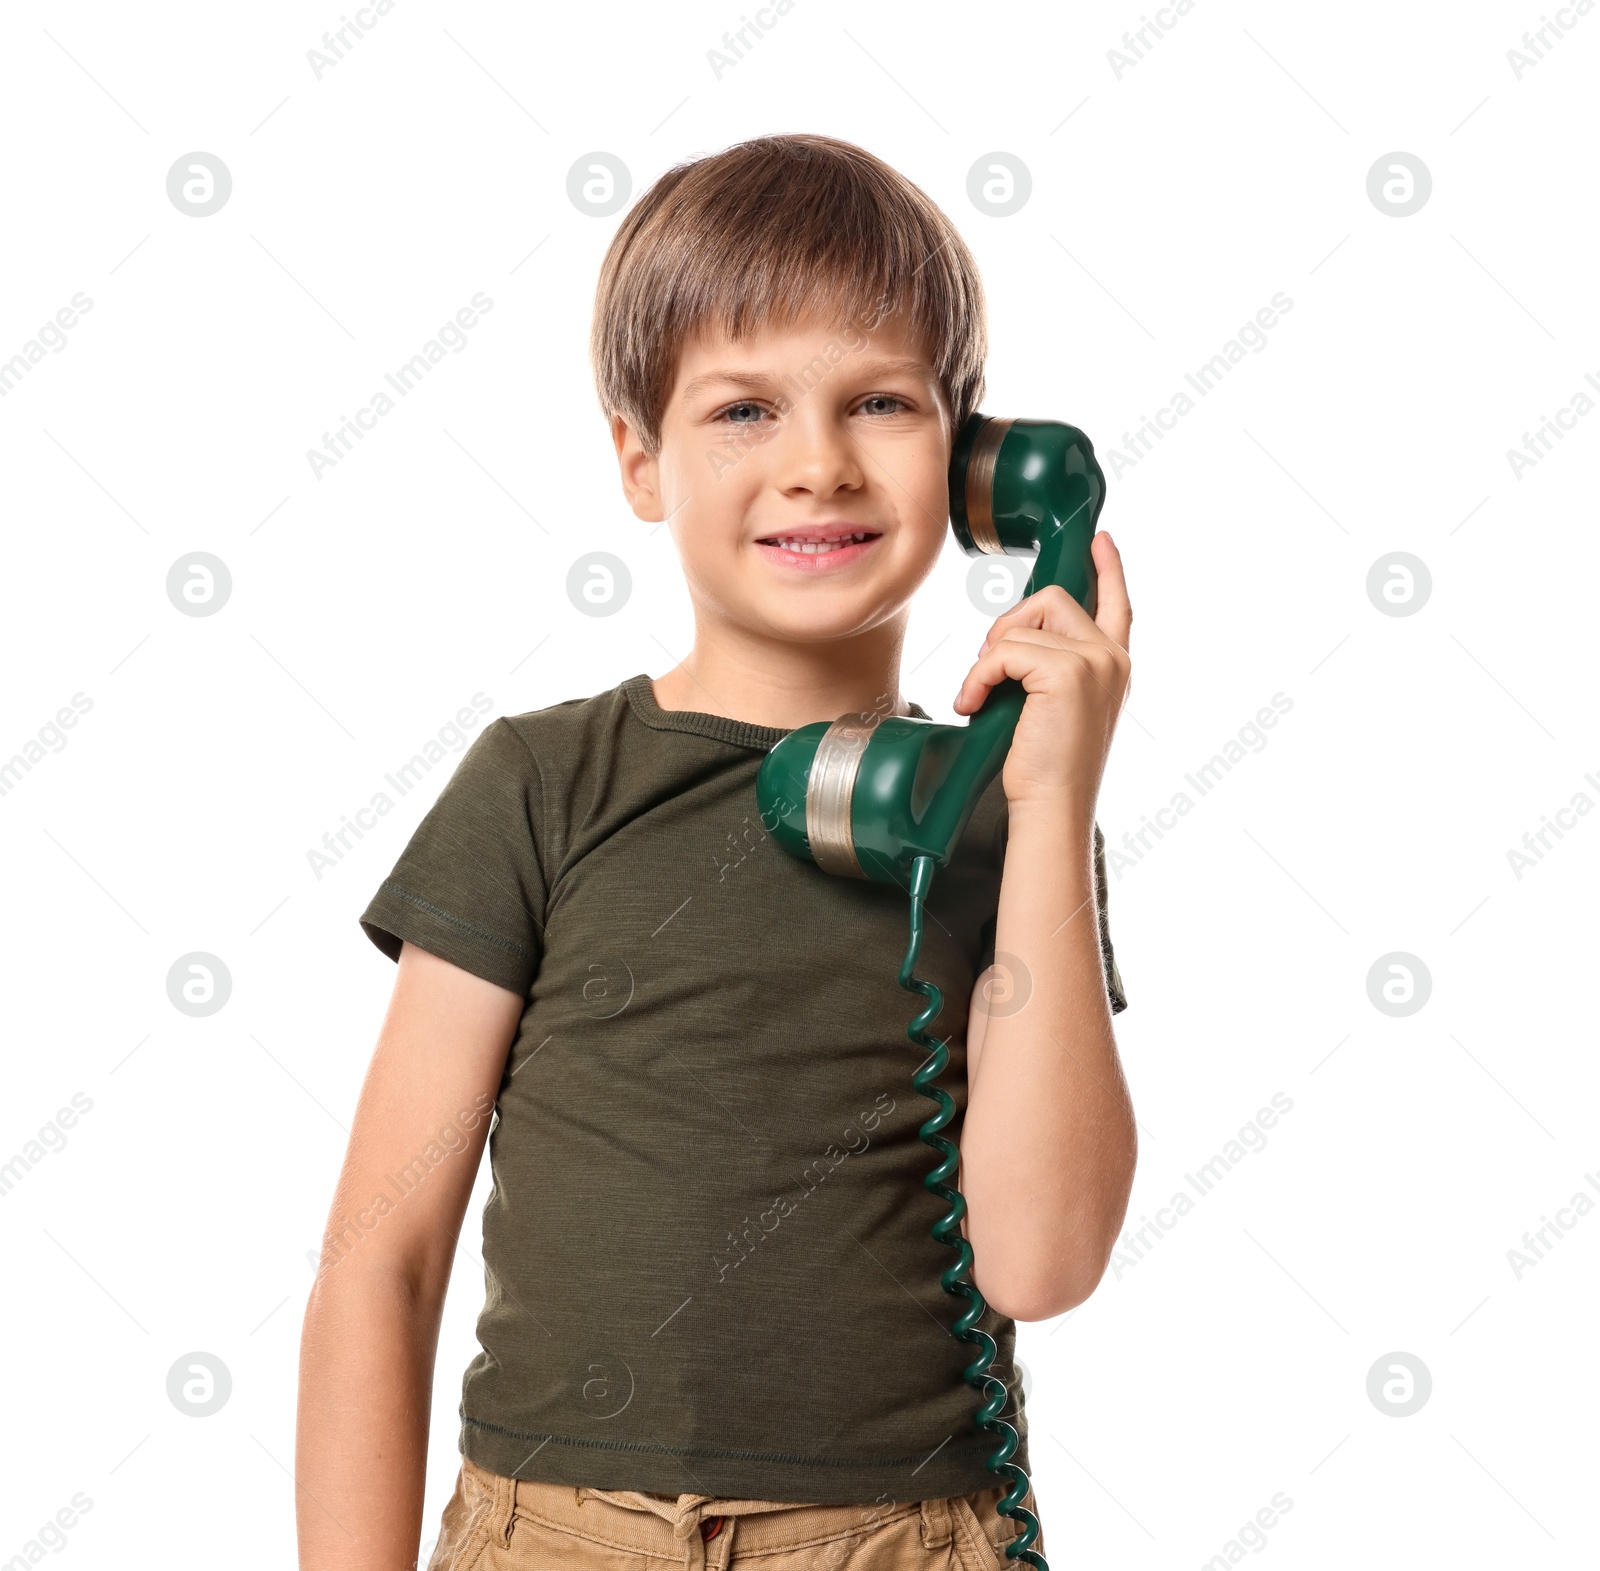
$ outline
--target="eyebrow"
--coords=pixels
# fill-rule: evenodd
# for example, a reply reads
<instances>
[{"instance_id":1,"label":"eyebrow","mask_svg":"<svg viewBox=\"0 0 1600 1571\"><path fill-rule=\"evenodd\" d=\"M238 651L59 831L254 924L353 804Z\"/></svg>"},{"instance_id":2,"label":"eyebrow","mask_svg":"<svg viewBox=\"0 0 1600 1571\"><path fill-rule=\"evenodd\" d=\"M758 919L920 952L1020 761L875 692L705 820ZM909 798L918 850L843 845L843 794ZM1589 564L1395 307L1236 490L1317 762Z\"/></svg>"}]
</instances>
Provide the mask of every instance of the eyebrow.
<instances>
[{"instance_id":1,"label":"eyebrow","mask_svg":"<svg viewBox=\"0 0 1600 1571\"><path fill-rule=\"evenodd\" d=\"M690 397L710 386L719 384L754 390L765 388L789 375L787 371L766 371L754 372L725 369L701 374L685 385L682 396ZM861 362L857 368L861 373L871 376L901 373L929 373L932 368L924 361L908 357L879 357ZM800 363L800 370L813 363L809 360Z\"/></svg>"}]
</instances>

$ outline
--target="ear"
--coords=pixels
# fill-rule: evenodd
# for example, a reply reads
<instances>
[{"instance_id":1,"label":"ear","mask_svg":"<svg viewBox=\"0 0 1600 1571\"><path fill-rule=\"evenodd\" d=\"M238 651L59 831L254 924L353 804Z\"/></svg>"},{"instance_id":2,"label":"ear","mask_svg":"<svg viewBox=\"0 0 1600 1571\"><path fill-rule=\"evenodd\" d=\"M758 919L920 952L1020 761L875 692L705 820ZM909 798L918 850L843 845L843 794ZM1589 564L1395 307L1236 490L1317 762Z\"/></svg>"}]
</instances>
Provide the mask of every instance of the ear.
<instances>
[{"instance_id":1,"label":"ear","mask_svg":"<svg viewBox=\"0 0 1600 1571\"><path fill-rule=\"evenodd\" d=\"M664 515L660 494L659 457L652 457L646 452L638 435L620 414L611 416L610 424L612 437L618 458L620 476L625 496L636 517L645 522L660 522Z\"/></svg>"}]
</instances>

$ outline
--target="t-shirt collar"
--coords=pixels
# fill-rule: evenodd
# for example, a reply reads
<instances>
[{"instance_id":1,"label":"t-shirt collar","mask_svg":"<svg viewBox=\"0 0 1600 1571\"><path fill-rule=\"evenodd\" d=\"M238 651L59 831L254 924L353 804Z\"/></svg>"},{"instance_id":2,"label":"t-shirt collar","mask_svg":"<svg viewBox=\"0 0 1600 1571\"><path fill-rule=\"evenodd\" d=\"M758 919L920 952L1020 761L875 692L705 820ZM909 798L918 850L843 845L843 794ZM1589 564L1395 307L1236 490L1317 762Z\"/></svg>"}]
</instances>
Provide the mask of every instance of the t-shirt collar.
<instances>
[{"instance_id":1,"label":"t-shirt collar","mask_svg":"<svg viewBox=\"0 0 1600 1571\"><path fill-rule=\"evenodd\" d=\"M655 699L651 677L642 673L629 678L620 684L634 713L642 723L654 730L677 731L706 737L731 744L766 751L790 733L790 728L764 726L731 718L693 710L663 710ZM930 716L913 702L909 706L912 717L929 721Z\"/></svg>"}]
</instances>

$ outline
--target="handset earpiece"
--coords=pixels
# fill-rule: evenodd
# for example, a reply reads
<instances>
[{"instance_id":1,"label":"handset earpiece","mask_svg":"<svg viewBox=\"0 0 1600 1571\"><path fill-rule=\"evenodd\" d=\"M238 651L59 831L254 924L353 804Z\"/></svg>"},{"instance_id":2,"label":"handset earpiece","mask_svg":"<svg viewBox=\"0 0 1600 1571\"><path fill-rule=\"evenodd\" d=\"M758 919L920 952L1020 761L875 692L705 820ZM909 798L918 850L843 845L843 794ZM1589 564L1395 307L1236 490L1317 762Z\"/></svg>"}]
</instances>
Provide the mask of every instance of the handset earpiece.
<instances>
[{"instance_id":1,"label":"handset earpiece","mask_svg":"<svg viewBox=\"0 0 1600 1571\"><path fill-rule=\"evenodd\" d=\"M910 717L855 713L797 728L773 747L761 765L756 789L763 823L783 848L828 872L909 887L914 864L920 856L945 866L979 799L1003 763L1026 697L1020 683L1007 678L993 688L983 706L964 726L943 725ZM949 473L950 520L957 540L966 554L1037 555L1025 592L1031 594L1050 582L1061 585L1093 616L1096 608L1096 574L1089 548L1104 499L1105 482L1087 435L1073 426L1054 421L994 418L976 413L965 422L954 444Z\"/></svg>"},{"instance_id":2,"label":"handset earpiece","mask_svg":"<svg viewBox=\"0 0 1600 1571\"><path fill-rule=\"evenodd\" d=\"M950 516L956 540L966 554L1038 555L1024 593L1029 594L1050 583L1061 585L1093 616L1097 608L1097 577L1089 549L1105 494L1105 482L1088 437L1081 430L1061 422L991 417L975 413L964 425L953 448L949 474Z\"/></svg>"}]
</instances>

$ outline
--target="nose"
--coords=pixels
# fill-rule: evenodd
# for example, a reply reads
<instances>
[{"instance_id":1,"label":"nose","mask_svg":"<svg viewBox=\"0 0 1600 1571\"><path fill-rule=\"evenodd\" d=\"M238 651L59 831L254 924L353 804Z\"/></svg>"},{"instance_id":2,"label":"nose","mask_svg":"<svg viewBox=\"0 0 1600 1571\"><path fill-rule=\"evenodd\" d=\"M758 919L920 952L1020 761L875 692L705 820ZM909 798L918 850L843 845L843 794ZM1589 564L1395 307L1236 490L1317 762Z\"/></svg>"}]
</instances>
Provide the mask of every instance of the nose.
<instances>
[{"instance_id":1,"label":"nose","mask_svg":"<svg viewBox=\"0 0 1600 1571\"><path fill-rule=\"evenodd\" d=\"M819 408L805 409L804 400L791 417L779 440L778 483L786 494L798 497L808 493L823 500L831 497L841 490L859 490L865 479L862 461L850 433L829 412Z\"/></svg>"}]
</instances>

